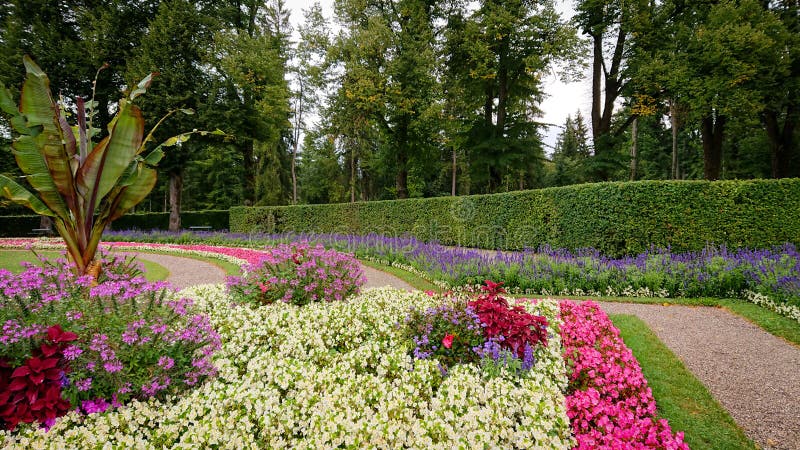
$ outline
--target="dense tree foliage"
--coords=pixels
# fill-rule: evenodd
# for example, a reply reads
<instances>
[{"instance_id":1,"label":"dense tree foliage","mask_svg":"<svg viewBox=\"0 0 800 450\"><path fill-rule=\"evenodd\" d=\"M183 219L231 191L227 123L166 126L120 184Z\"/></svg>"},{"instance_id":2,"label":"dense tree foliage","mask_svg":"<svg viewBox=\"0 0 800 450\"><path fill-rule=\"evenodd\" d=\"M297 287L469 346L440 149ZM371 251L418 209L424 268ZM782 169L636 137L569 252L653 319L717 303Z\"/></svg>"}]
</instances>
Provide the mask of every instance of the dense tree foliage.
<instances>
[{"instance_id":1,"label":"dense tree foliage","mask_svg":"<svg viewBox=\"0 0 800 450\"><path fill-rule=\"evenodd\" d=\"M797 1L717 0L705 3L670 0L575 0L573 17L560 16L552 0L334 0L334 17L326 17L318 3L302 13L305 20L294 31L289 21L291 3L284 0L158 0L90 2L85 0L11 0L0 5L0 82L17 90L23 77L22 56L29 53L51 78L53 91L67 98L92 92L96 96L95 121L104 125L113 114L118 91L151 71L160 72L143 104L148 127L165 117L156 139L190 129L224 130L226 138L196 136L169 151L159 168L159 184L138 209L173 211L173 227L178 228L180 209L226 208L238 204L270 205L337 202L493 192L608 180L774 178L800 176L800 5ZM579 73L586 67L586 117L579 111L566 118L553 149L545 150L540 106L546 95L542 81L550 72ZM10 148L11 126L0 118L0 172L18 177Z\"/></svg>"}]
</instances>

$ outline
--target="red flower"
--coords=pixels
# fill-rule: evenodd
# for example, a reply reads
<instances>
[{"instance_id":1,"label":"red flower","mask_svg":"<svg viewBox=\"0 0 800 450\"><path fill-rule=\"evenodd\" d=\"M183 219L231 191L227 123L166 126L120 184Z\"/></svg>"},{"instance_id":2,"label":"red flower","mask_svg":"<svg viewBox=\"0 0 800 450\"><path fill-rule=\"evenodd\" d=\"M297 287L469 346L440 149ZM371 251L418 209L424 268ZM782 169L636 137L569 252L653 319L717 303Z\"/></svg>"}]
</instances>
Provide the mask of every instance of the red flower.
<instances>
[{"instance_id":1,"label":"red flower","mask_svg":"<svg viewBox=\"0 0 800 450\"><path fill-rule=\"evenodd\" d=\"M442 344L445 348L450 349L452 346L454 335L451 334L447 334L442 340Z\"/></svg>"}]
</instances>

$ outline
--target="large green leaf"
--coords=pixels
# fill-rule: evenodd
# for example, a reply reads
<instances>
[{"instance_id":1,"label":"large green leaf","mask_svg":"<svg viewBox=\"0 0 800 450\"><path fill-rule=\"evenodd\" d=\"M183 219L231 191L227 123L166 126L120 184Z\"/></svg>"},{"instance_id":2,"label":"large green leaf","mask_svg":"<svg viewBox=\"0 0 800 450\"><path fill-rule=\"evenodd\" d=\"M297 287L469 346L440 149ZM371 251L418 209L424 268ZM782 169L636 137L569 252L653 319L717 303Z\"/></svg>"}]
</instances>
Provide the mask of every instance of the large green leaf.
<instances>
[{"instance_id":1,"label":"large green leaf","mask_svg":"<svg viewBox=\"0 0 800 450\"><path fill-rule=\"evenodd\" d=\"M41 132L35 136L37 148L44 156L47 168L58 191L70 207L74 207L75 197L72 169L70 165L70 158L75 152L75 140L65 120L61 122L58 108L52 99L47 76L27 55L24 59L27 74L20 98L20 111L27 119L27 127L32 128L41 126Z\"/></svg>"},{"instance_id":2,"label":"large green leaf","mask_svg":"<svg viewBox=\"0 0 800 450\"><path fill-rule=\"evenodd\" d=\"M27 75L22 90L20 98L20 112L27 117L29 127L34 127L40 125L53 128L55 127L54 119L55 105L51 97L49 85L49 80L44 72L26 55L23 59Z\"/></svg>"},{"instance_id":3,"label":"large green leaf","mask_svg":"<svg viewBox=\"0 0 800 450\"><path fill-rule=\"evenodd\" d=\"M112 221L120 217L144 199L151 191L155 185L157 180L157 173L154 169L141 165L136 173L133 177L130 184L125 187L121 188L119 196L115 199L109 220Z\"/></svg>"},{"instance_id":4,"label":"large green leaf","mask_svg":"<svg viewBox=\"0 0 800 450\"><path fill-rule=\"evenodd\" d=\"M143 166L154 168L165 155L163 151L158 147L152 151L144 158L137 156L135 161L130 164L120 179L118 186L123 187L131 185L135 180Z\"/></svg>"},{"instance_id":5,"label":"large green leaf","mask_svg":"<svg viewBox=\"0 0 800 450\"><path fill-rule=\"evenodd\" d=\"M84 196L91 195L92 201L89 205L94 209L99 205L103 197L110 192L133 160L142 141L144 122L140 109L122 99L119 112L110 131L110 136L100 143L91 151L79 172L77 182L80 191Z\"/></svg>"},{"instance_id":6,"label":"large green leaf","mask_svg":"<svg viewBox=\"0 0 800 450\"><path fill-rule=\"evenodd\" d=\"M30 192L14 181L4 175L0 175L0 194L7 199L18 204L26 206L37 214L54 217L57 215L51 210L40 200Z\"/></svg>"},{"instance_id":7,"label":"large green leaf","mask_svg":"<svg viewBox=\"0 0 800 450\"><path fill-rule=\"evenodd\" d=\"M36 137L23 135L18 137L12 145L14 152L15 158L19 167L26 176L28 182L39 194L40 198L55 214L65 219L69 217L65 204L51 175L44 157L37 146Z\"/></svg>"},{"instance_id":8,"label":"large green leaf","mask_svg":"<svg viewBox=\"0 0 800 450\"><path fill-rule=\"evenodd\" d=\"M4 85L0 84L0 110L7 114L12 115L18 115L19 111L13 99L11 93Z\"/></svg>"}]
</instances>

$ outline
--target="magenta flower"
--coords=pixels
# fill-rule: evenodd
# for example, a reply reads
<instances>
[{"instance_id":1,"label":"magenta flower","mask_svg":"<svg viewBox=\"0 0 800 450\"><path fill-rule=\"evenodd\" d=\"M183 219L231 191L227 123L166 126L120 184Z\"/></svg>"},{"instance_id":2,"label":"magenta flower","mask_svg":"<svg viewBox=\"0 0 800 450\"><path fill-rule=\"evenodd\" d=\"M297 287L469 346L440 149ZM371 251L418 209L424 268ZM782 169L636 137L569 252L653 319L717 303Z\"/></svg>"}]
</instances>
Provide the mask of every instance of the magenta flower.
<instances>
[{"instance_id":1,"label":"magenta flower","mask_svg":"<svg viewBox=\"0 0 800 450\"><path fill-rule=\"evenodd\" d=\"M442 344L445 348L450 349L452 346L454 335L450 334L446 334L444 338L442 340Z\"/></svg>"}]
</instances>

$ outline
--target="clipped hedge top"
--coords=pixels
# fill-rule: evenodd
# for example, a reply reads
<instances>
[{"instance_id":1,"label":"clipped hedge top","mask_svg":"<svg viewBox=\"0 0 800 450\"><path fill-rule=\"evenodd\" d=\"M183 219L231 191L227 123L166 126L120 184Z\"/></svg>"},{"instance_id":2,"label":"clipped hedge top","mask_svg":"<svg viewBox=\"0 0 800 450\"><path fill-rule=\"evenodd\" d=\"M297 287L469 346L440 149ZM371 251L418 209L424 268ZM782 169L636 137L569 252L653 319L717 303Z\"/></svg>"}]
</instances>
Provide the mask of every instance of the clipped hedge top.
<instances>
[{"instance_id":1,"label":"clipped hedge top","mask_svg":"<svg viewBox=\"0 0 800 450\"><path fill-rule=\"evenodd\" d=\"M595 183L498 194L317 205L231 208L231 232L330 232L360 235L374 233L396 236L409 235L428 241L435 240L445 244L493 249L516 250L546 245L571 249L592 247L610 255L636 254L651 247L669 247L677 251L699 250L710 243L735 247L762 248L800 240L800 179L776 180L716 181L652 181Z\"/></svg>"}]
</instances>

